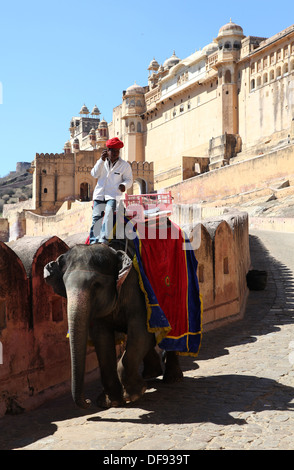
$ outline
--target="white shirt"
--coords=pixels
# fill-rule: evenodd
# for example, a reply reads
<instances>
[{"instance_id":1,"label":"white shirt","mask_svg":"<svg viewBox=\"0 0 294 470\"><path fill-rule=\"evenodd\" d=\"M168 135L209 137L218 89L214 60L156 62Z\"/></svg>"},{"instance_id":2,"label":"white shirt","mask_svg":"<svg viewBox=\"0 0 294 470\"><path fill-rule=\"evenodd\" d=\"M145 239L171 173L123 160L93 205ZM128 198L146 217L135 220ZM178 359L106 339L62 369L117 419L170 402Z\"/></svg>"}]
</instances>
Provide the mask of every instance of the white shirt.
<instances>
[{"instance_id":1,"label":"white shirt","mask_svg":"<svg viewBox=\"0 0 294 470\"><path fill-rule=\"evenodd\" d=\"M115 199L122 196L123 193L118 188L120 184L124 185L126 189L130 188L132 186L133 182L132 170L130 164L119 157L114 166L107 158L103 161L101 157L90 172L92 176L98 179L93 195L93 200L102 200Z\"/></svg>"}]
</instances>

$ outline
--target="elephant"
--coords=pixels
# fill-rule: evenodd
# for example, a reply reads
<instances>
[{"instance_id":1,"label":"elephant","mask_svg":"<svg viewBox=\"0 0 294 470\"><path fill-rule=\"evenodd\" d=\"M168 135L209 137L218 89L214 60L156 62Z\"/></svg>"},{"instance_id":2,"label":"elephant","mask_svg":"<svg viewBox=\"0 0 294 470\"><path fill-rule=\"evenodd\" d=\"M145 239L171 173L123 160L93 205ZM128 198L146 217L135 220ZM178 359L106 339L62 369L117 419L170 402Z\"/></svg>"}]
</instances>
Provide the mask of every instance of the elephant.
<instances>
[{"instance_id":1,"label":"elephant","mask_svg":"<svg viewBox=\"0 0 294 470\"><path fill-rule=\"evenodd\" d=\"M87 344L89 337L94 345L100 369L100 375L103 391L97 398L97 406L104 408L116 407L138 400L146 391L146 379L163 375L163 380L170 383L181 380L183 376L176 353L172 351L166 352L164 374L162 367L163 363L156 348L155 334L147 330L147 313L144 295L140 287L137 273L129 256L123 250L102 244L86 245L79 244L74 246L55 260L48 263L44 268L44 279L53 289L55 293L67 298L67 311L71 360L72 379L71 386L73 399L77 406L86 409L92 402L84 396L84 379ZM123 354L119 361L117 360L115 336L117 332L126 334L126 342ZM143 372L139 373L143 364Z\"/></svg>"}]
</instances>

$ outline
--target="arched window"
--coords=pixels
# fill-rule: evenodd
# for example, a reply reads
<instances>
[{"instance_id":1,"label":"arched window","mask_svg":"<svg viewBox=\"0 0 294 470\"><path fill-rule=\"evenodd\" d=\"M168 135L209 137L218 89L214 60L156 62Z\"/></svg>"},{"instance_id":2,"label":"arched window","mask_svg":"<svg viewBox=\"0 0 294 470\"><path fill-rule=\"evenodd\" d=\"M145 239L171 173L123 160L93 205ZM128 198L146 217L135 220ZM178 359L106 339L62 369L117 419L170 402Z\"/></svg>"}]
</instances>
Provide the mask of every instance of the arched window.
<instances>
[{"instance_id":1,"label":"arched window","mask_svg":"<svg viewBox=\"0 0 294 470\"><path fill-rule=\"evenodd\" d=\"M139 121L137 124L137 132L141 132L141 124Z\"/></svg>"},{"instance_id":2,"label":"arched window","mask_svg":"<svg viewBox=\"0 0 294 470\"><path fill-rule=\"evenodd\" d=\"M274 80L275 77L274 70L271 70L270 73L270 80Z\"/></svg>"},{"instance_id":3,"label":"arched window","mask_svg":"<svg viewBox=\"0 0 294 470\"><path fill-rule=\"evenodd\" d=\"M251 90L255 89L255 79L252 79L251 82Z\"/></svg>"},{"instance_id":4,"label":"arched window","mask_svg":"<svg viewBox=\"0 0 294 470\"><path fill-rule=\"evenodd\" d=\"M227 41L224 46L225 49L231 49L232 47L231 42Z\"/></svg>"},{"instance_id":5,"label":"arched window","mask_svg":"<svg viewBox=\"0 0 294 470\"><path fill-rule=\"evenodd\" d=\"M281 67L279 67L281 66L277 67L276 76L278 78L282 77L281 76Z\"/></svg>"},{"instance_id":6,"label":"arched window","mask_svg":"<svg viewBox=\"0 0 294 470\"><path fill-rule=\"evenodd\" d=\"M263 76L263 84L266 84L268 81L268 75L266 72Z\"/></svg>"}]
</instances>

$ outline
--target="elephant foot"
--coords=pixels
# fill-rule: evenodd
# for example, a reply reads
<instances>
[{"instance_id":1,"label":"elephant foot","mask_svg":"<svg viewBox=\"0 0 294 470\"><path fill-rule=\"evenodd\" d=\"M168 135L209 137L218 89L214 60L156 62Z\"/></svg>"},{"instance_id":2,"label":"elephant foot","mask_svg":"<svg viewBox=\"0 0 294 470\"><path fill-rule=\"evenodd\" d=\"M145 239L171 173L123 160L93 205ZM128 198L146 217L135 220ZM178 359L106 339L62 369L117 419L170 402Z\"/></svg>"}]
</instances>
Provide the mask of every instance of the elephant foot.
<instances>
[{"instance_id":1,"label":"elephant foot","mask_svg":"<svg viewBox=\"0 0 294 470\"><path fill-rule=\"evenodd\" d=\"M181 370L179 368L178 370L174 369L174 370L166 370L163 376L163 382L171 384L174 383L181 381L183 378L183 374Z\"/></svg>"},{"instance_id":2,"label":"elephant foot","mask_svg":"<svg viewBox=\"0 0 294 470\"><path fill-rule=\"evenodd\" d=\"M124 400L123 398L119 399L110 399L110 397L104 392L102 392L97 398L96 402L97 406L101 408L106 409L113 407L120 407L124 405Z\"/></svg>"},{"instance_id":3,"label":"elephant foot","mask_svg":"<svg viewBox=\"0 0 294 470\"><path fill-rule=\"evenodd\" d=\"M136 401L142 397L142 396L145 392L147 388L148 387L144 386L139 393L127 394L129 393L125 392L124 397L125 403L135 402Z\"/></svg>"},{"instance_id":4,"label":"elephant foot","mask_svg":"<svg viewBox=\"0 0 294 470\"><path fill-rule=\"evenodd\" d=\"M183 378L183 374L178 361L178 357L175 352L171 351L167 351L165 354L165 364L166 362L165 371L163 377L163 382L171 384L171 383L175 383L181 381Z\"/></svg>"}]
</instances>

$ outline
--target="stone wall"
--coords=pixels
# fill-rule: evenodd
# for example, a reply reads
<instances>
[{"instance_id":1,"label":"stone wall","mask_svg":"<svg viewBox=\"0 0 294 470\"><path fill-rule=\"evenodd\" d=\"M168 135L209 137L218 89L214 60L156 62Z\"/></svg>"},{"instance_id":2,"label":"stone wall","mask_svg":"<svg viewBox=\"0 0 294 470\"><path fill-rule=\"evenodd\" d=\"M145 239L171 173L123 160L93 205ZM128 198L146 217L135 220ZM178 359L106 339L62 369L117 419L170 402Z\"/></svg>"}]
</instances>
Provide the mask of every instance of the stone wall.
<instances>
[{"instance_id":1,"label":"stone wall","mask_svg":"<svg viewBox=\"0 0 294 470\"><path fill-rule=\"evenodd\" d=\"M48 396L49 391L62 384L66 384L69 389L70 371L70 359L67 335L66 300L55 295L50 287L46 285L43 279L43 269L45 264L68 250L68 246L58 237L47 238L41 237L31 238L25 237L9 245L0 241L0 339L2 347L2 365L0 362L0 380L1 384L0 399L0 416L7 412L16 413L22 408L28 409L38 404ZM87 358L87 370L91 370L97 366L93 350L89 348Z\"/></svg>"},{"instance_id":2,"label":"stone wall","mask_svg":"<svg viewBox=\"0 0 294 470\"><path fill-rule=\"evenodd\" d=\"M248 213L236 211L195 223L185 223L184 228L192 243L198 264L198 279L203 301L203 330L214 328L229 321L241 318L245 309L248 292L246 281L246 275L251 265L249 248ZM175 210L174 221L178 219L177 214Z\"/></svg>"},{"instance_id":3,"label":"stone wall","mask_svg":"<svg viewBox=\"0 0 294 470\"><path fill-rule=\"evenodd\" d=\"M282 178L288 178L294 174L294 145L290 144L276 150L271 151L262 155L258 155L247 160L238 162L200 175L169 187L172 193L175 203L184 203L217 201L225 197L236 196L236 195L264 187L272 181Z\"/></svg>"},{"instance_id":4,"label":"stone wall","mask_svg":"<svg viewBox=\"0 0 294 470\"><path fill-rule=\"evenodd\" d=\"M9 240L9 224L8 219L4 218L0 218L0 240L5 242Z\"/></svg>"},{"instance_id":5,"label":"stone wall","mask_svg":"<svg viewBox=\"0 0 294 470\"><path fill-rule=\"evenodd\" d=\"M28 409L38 405L52 394L69 389L70 369L69 344L67 338L66 300L54 294L53 290L44 282L43 275L44 265L66 251L76 243L83 243L85 236L74 232L63 239L56 236L48 236L23 237L13 242L7 243L0 242L0 339L3 358L0 368L0 416L7 412L17 412L20 408ZM198 278L203 301L203 327L204 331L241 317L244 311L247 295L246 274L250 267L247 213L234 213L190 226L190 232L200 234L195 252L198 263ZM87 358L87 371L95 371L98 364L93 349L89 347Z\"/></svg>"}]
</instances>

